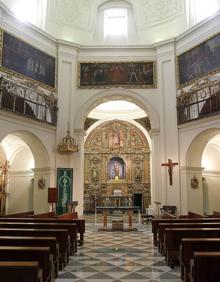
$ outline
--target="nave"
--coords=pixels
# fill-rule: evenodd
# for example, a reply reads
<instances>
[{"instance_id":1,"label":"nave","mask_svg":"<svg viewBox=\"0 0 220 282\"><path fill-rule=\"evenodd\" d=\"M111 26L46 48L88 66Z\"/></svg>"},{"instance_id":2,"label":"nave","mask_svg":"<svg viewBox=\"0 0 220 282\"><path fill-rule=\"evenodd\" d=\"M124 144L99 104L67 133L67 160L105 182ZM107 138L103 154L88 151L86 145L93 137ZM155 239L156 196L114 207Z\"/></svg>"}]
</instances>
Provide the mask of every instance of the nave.
<instances>
[{"instance_id":1,"label":"nave","mask_svg":"<svg viewBox=\"0 0 220 282\"><path fill-rule=\"evenodd\" d=\"M89 222L86 219L86 231L84 239L84 245L79 247L76 255L70 257L70 261L63 271L59 271L59 277L54 281L59 282L68 282L72 281L77 282L93 282L97 281L108 282L119 282L134 281L157 282L161 281L166 282L181 282L180 278L179 267L177 266L173 269L167 266L167 264L164 259L158 251L153 245L153 239L151 225L144 225L136 223L133 225L138 228L138 231L126 232L115 231L113 232L108 232L98 231L99 226L95 226L93 222Z\"/></svg>"}]
</instances>

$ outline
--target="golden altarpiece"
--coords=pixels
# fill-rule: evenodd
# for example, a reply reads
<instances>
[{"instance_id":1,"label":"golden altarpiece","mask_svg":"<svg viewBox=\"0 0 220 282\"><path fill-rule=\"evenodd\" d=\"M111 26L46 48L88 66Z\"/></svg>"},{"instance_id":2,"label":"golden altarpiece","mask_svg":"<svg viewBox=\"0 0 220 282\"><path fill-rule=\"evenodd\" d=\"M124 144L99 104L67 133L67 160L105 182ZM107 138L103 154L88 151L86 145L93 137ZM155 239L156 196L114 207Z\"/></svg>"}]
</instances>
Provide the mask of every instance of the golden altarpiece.
<instances>
[{"instance_id":1,"label":"golden altarpiece","mask_svg":"<svg viewBox=\"0 0 220 282\"><path fill-rule=\"evenodd\" d=\"M143 212L149 206L151 201L150 168L150 151L147 139L139 128L125 121L114 120L109 122L104 123L93 130L86 139L85 146L84 203L84 213L95 212L95 206L112 205L110 206L127 205L139 205Z\"/></svg>"},{"instance_id":2,"label":"golden altarpiece","mask_svg":"<svg viewBox=\"0 0 220 282\"><path fill-rule=\"evenodd\" d=\"M1 154L0 155L0 216L5 215L6 211L6 204L7 190L8 174L8 170L9 166L8 161L3 158Z\"/></svg>"}]
</instances>

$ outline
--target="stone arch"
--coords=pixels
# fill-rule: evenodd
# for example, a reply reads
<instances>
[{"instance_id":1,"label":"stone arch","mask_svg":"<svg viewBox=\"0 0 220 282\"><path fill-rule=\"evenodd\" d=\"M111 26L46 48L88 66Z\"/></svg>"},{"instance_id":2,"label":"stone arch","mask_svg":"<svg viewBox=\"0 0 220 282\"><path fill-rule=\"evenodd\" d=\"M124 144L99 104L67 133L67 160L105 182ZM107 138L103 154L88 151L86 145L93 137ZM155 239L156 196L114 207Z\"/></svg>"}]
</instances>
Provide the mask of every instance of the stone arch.
<instances>
[{"instance_id":1,"label":"stone arch","mask_svg":"<svg viewBox=\"0 0 220 282\"><path fill-rule=\"evenodd\" d=\"M35 168L49 167L50 166L49 155L46 149L46 148L40 139L34 134L30 132L22 130L18 130L20 131L15 131L8 134L13 135L14 135L18 137L24 141L30 149L33 155L35 162ZM7 138L8 135L7 135L2 139Z\"/></svg>"},{"instance_id":2,"label":"stone arch","mask_svg":"<svg viewBox=\"0 0 220 282\"><path fill-rule=\"evenodd\" d=\"M136 92L132 90L119 90L115 89L113 90L105 90L96 94L81 106L75 116L75 128L78 129L83 129L85 120L88 115L90 111L100 104L110 101L117 100L124 100L135 104L141 108L143 110L144 110L149 117L151 124L151 128L154 129L159 129L159 118L157 112L149 101L143 98Z\"/></svg>"},{"instance_id":3,"label":"stone arch","mask_svg":"<svg viewBox=\"0 0 220 282\"><path fill-rule=\"evenodd\" d=\"M218 128L211 128L204 131L203 131L196 136L191 143L188 149L186 159L186 163L187 167L201 167L202 159L203 152L205 147L209 141L211 139L216 135L220 133L220 129Z\"/></svg>"}]
</instances>

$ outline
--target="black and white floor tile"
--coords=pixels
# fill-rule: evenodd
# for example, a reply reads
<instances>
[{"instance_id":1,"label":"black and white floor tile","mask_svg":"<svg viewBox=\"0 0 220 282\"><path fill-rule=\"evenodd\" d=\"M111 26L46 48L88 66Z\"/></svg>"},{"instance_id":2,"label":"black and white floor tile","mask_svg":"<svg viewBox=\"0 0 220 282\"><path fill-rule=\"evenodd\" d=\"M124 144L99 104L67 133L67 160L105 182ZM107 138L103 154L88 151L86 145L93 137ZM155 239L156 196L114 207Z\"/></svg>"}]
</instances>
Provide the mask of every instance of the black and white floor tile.
<instances>
[{"instance_id":1,"label":"black and white floor tile","mask_svg":"<svg viewBox=\"0 0 220 282\"><path fill-rule=\"evenodd\" d=\"M54 280L57 282L68 282L72 281L77 282L93 282L97 281L102 282L131 282L141 280L147 282L157 282L161 281L166 282L181 282L179 270L179 266L174 269L169 268L164 259L153 245L151 226L135 223L135 227L139 230L130 232L116 231L113 232L97 231L101 224L95 225L92 221L88 219L86 226L85 242L83 246L78 248L77 254L71 257L69 263L63 271L60 271L58 279Z\"/></svg>"}]
</instances>

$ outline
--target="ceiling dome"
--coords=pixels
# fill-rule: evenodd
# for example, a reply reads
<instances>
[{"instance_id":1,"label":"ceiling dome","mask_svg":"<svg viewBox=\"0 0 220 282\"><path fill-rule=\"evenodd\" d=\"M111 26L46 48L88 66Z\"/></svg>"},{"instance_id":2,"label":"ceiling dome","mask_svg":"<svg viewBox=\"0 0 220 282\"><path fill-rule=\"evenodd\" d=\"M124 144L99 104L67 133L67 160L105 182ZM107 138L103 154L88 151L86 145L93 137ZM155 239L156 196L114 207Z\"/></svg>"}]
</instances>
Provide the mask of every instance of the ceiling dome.
<instances>
[{"instance_id":1,"label":"ceiling dome","mask_svg":"<svg viewBox=\"0 0 220 282\"><path fill-rule=\"evenodd\" d=\"M5 5L21 19L29 21L42 29L57 39L64 40L84 45L110 45L114 44L127 45L132 45L154 44L158 42L176 37L203 19L220 9L220 1L216 0L203 1L199 0L129 0L125 1L119 0L59 0L2 0L0 2ZM103 10L113 7L123 8L127 9L127 19L128 35L121 39L116 38L106 41L104 37L104 15Z\"/></svg>"}]
</instances>

